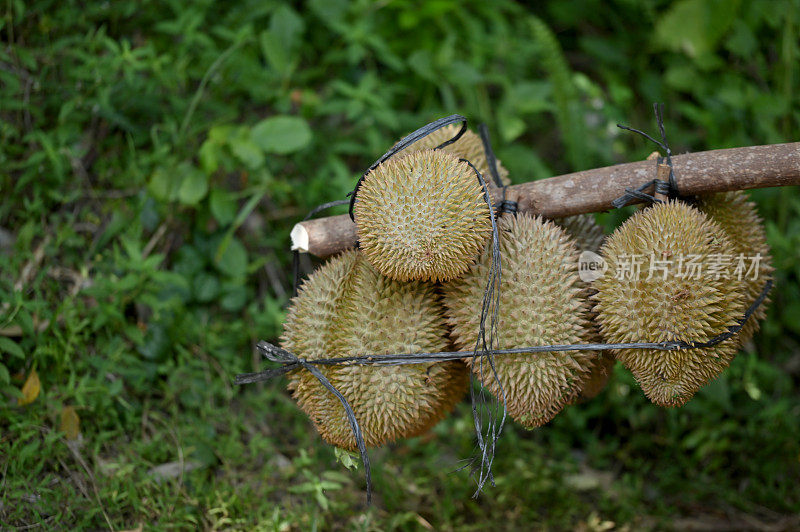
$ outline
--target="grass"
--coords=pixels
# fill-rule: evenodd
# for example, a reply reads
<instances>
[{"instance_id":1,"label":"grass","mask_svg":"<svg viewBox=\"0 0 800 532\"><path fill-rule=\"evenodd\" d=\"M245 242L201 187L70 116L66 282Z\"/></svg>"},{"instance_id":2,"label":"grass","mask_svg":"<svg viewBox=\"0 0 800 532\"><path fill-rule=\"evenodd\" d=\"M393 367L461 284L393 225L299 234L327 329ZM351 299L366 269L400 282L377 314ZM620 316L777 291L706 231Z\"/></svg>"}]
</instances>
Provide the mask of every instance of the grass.
<instances>
[{"instance_id":1,"label":"grass","mask_svg":"<svg viewBox=\"0 0 800 532\"><path fill-rule=\"evenodd\" d=\"M278 1L195 2L191 3L7 1L0 6L0 388L0 524L3 528L304 530L531 529L791 528L800 526L800 427L800 196L795 188L752 191L765 221L778 274L770 312L761 332L725 373L682 409L666 410L648 404L627 371L618 366L610 385L596 400L570 407L542 430L507 426L494 467L497 485L473 500L474 485L464 472L454 472L473 451L471 416L466 402L429 434L371 452L376 502L366 509L363 470L350 468L320 439L279 382L237 388L231 385L233 374L262 368L253 347L258 339L276 340L291 290L288 229L314 205L344 197L360 172L398 138L427 121L455 112L489 124L499 157L515 182L646 157L652 147L613 126L620 121L652 132L651 102L665 101L667 132L675 152L798 140L800 125L797 0L779 2L545 2L530 11L511 2L312 1L300 8ZM611 230L627 213L597 215Z\"/></svg>"}]
</instances>

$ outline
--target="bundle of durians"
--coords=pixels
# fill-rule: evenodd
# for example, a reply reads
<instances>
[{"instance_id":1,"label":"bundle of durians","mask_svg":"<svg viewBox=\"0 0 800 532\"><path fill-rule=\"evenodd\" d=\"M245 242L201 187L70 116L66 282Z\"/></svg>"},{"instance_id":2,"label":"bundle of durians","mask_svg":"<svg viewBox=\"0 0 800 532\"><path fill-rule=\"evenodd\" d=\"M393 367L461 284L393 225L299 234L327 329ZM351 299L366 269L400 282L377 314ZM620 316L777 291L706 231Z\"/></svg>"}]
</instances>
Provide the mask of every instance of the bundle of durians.
<instances>
[{"instance_id":1,"label":"bundle of durians","mask_svg":"<svg viewBox=\"0 0 800 532\"><path fill-rule=\"evenodd\" d=\"M375 168L363 180L353 209L360 247L331 258L303 283L287 314L281 346L307 360L355 356L473 350L480 331L480 314L490 267L491 214L475 171L461 159L469 160L484 176L490 171L480 137L469 130L455 143L435 149L458 132L450 125L429 135ZM765 234L754 206L742 192L697 197L692 203L672 201L641 209L607 238L590 214L551 220L523 213L503 213L497 220L502 273L496 349L562 344L685 341L705 341L737 323L763 286L765 278L749 279L653 275L645 268L624 276L608 274L591 283L582 282L578 270L580 251L599 251L613 273L628 256L671 258L690 255L701 260L721 255L761 254L761 272L771 273ZM632 371L648 399L662 406L680 406L724 369L764 316L763 305L739 334L711 348L670 351L648 350L530 352L494 357L494 371L488 371L470 357L455 361L386 366L344 364L318 367L351 405L368 447L424 433L451 411L467 392L469 371L474 372L481 385L504 399L508 413L527 429L544 425L569 404L595 396L603 389L617 359ZM299 370L290 374L289 390L327 442L350 451L357 447L341 402L307 371ZM499 175L506 184L508 173L498 161Z\"/></svg>"}]
</instances>

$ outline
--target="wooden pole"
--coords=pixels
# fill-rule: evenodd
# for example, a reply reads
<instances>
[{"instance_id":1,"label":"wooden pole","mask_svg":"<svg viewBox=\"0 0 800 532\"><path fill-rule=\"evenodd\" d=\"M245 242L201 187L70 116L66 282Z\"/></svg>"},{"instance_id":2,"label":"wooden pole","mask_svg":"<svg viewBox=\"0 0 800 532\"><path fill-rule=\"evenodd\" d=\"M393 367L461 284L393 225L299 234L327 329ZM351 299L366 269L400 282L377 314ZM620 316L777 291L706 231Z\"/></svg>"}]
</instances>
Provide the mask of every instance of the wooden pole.
<instances>
[{"instance_id":1,"label":"wooden pole","mask_svg":"<svg viewBox=\"0 0 800 532\"><path fill-rule=\"evenodd\" d=\"M678 190L681 195L688 195L780 186L800 185L800 142L716 150L672 156ZM635 188L656 177L656 162L646 160L573 173L511 186L506 191L517 198L520 211L538 214L548 218L556 218L578 214L607 211L612 208L611 202L625 193L625 188ZM321 257L326 257L356 245L356 227L347 214L305 221L295 225L291 233L292 248ZM499 190L494 188L495 201L499 200Z\"/></svg>"}]
</instances>

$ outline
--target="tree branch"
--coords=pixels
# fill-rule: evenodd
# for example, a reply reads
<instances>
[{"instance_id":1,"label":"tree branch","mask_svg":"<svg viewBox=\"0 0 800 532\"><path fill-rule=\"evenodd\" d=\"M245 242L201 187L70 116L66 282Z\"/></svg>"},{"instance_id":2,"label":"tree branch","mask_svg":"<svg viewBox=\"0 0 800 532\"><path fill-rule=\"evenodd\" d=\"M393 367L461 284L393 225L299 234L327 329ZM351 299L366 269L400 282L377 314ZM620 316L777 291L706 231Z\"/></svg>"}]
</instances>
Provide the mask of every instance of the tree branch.
<instances>
[{"instance_id":1,"label":"tree branch","mask_svg":"<svg viewBox=\"0 0 800 532\"><path fill-rule=\"evenodd\" d=\"M672 156L679 194L688 195L800 184L800 142L717 150ZM507 192L517 198L519 211L538 214L548 218L556 218L578 214L612 210L611 202L625 193L625 188L635 188L656 177L656 161L646 160L578 172L511 186ZM347 214L305 221L295 225L291 233L292 248L321 257L333 255L356 244L356 227ZM493 189L495 200L501 199L499 189Z\"/></svg>"}]
</instances>

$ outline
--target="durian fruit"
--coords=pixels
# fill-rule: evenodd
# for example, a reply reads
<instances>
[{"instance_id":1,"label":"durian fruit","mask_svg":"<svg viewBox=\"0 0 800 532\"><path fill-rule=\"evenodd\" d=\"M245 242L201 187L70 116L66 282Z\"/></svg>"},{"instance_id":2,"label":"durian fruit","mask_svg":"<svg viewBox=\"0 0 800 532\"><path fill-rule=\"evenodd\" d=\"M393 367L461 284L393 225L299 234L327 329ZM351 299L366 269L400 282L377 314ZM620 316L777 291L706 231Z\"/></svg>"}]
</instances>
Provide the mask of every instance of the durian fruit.
<instances>
[{"instance_id":1,"label":"durian fruit","mask_svg":"<svg viewBox=\"0 0 800 532\"><path fill-rule=\"evenodd\" d=\"M443 309L431 285L422 282L398 283L377 273L357 251L348 251L323 265L303 284L288 313L281 345L305 360L353 356L444 351L447 346ZM448 413L466 392L466 369L460 361L391 366L348 365L318 366L332 384L350 402L367 446L375 446L425 432ZM299 370L291 373L289 387L301 408L307 413L321 435L329 443L348 450L356 450L356 443L341 402L307 371Z\"/></svg>"},{"instance_id":2,"label":"durian fruit","mask_svg":"<svg viewBox=\"0 0 800 532\"><path fill-rule=\"evenodd\" d=\"M744 190L698 196L696 205L698 209L720 225L730 238L734 247L732 270L738 267L743 269L741 276L744 281L746 307L750 306L761 293L767 280L772 277L773 267L762 219L758 215L756 204L748 199L748 194ZM766 317L767 299L756 310L748 320L738 335L741 345L748 341L758 329L762 320ZM756 272L748 274L748 269L752 264L752 260L759 253L761 258ZM739 255L742 259L740 265Z\"/></svg>"},{"instance_id":3,"label":"durian fruit","mask_svg":"<svg viewBox=\"0 0 800 532\"><path fill-rule=\"evenodd\" d=\"M453 155L440 150L424 150L396 156L383 163L366 175L358 192L354 214L361 249L368 260L382 274L399 281L418 280L444 281L458 276L464 272L479 254L491 232L489 209L483 190L473 170Z\"/></svg>"},{"instance_id":4,"label":"durian fruit","mask_svg":"<svg viewBox=\"0 0 800 532\"><path fill-rule=\"evenodd\" d=\"M606 235L602 227L596 223L594 216L590 214L581 214L572 216L560 218L552 220L558 225L565 229L569 235L575 239L578 246L579 251L590 251L597 252L601 246Z\"/></svg>"},{"instance_id":5,"label":"durian fruit","mask_svg":"<svg viewBox=\"0 0 800 532\"><path fill-rule=\"evenodd\" d=\"M466 130L462 136L455 142L441 149L454 155L458 158L468 159L480 172L488 184L494 183L482 141L479 135L470 130ZM455 136L460 129L461 125L449 125L435 131L419 140L407 148L407 151L415 151L427 149L433 149ZM496 159L498 174L504 186L509 186L511 182L508 176L508 170L501 164L500 160Z\"/></svg>"},{"instance_id":6,"label":"durian fruit","mask_svg":"<svg viewBox=\"0 0 800 532\"><path fill-rule=\"evenodd\" d=\"M597 224L594 216L590 214L581 214L562 218L555 219L554 222L565 230L576 241L579 251L585 251L598 252L606 236L603 228ZM588 400L594 398L604 389L612 373L616 360L612 352L601 351L581 392L580 400ZM592 296L598 291L589 283L584 283L585 287L581 295L586 302L588 307L587 314L592 325L592 331L591 342L602 343L599 327L595 321L594 302Z\"/></svg>"},{"instance_id":7,"label":"durian fruit","mask_svg":"<svg viewBox=\"0 0 800 532\"><path fill-rule=\"evenodd\" d=\"M499 221L500 246L502 262L498 323L497 348L502 349L554 344L587 343L591 334L591 326L585 315L586 307L580 296L582 286L577 272L578 254L574 241L560 228L554 224L526 214L504 216ZM577 396L589 374L597 355L590 351L561 351L495 356L494 362L505 399L508 413L525 427L532 428L545 424ZM464 277L444 285L445 304L454 342L460 350L473 350L479 331L479 311L489 270L490 253L488 249ZM500 397L500 388L488 364L484 363L482 373L478 361L466 359L473 371L496 397Z\"/></svg>"},{"instance_id":8,"label":"durian fruit","mask_svg":"<svg viewBox=\"0 0 800 532\"><path fill-rule=\"evenodd\" d=\"M690 260L707 268L716 256L732 255L734 247L722 227L693 207L681 202L670 201L637 212L608 237L601 250L608 267L605 275L594 282L597 318L604 340L613 343L678 341L706 341L725 331L742 317L745 310L742 282L706 274L705 270L687 275ZM652 402L664 406L681 406L703 386L727 367L739 345L734 338L712 347L669 351L637 349L618 350L617 357L634 375L646 395Z\"/></svg>"}]
</instances>

